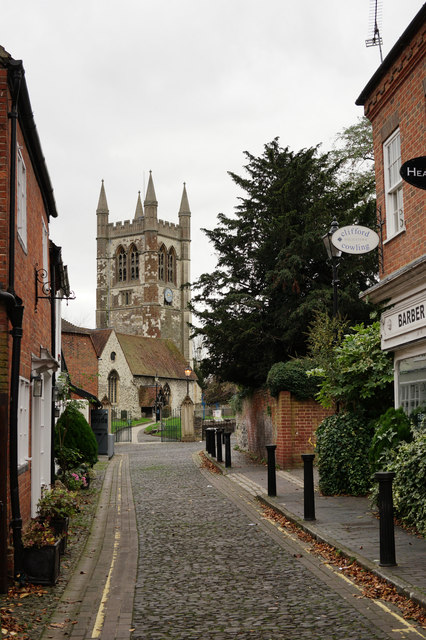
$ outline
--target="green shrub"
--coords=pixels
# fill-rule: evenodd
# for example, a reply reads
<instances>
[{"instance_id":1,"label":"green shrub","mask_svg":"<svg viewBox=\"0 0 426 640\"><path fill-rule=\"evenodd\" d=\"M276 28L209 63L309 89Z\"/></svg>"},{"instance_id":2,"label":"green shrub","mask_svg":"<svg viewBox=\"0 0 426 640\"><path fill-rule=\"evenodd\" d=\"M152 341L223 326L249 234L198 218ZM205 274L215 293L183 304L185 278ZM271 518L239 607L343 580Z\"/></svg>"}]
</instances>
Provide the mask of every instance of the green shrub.
<instances>
[{"instance_id":1,"label":"green shrub","mask_svg":"<svg viewBox=\"0 0 426 640\"><path fill-rule=\"evenodd\" d=\"M78 453L78 463L86 463L92 466L96 463L98 447L95 436L90 426L76 405L73 402L69 403L57 422L55 429L55 456L61 469L65 472L71 465L69 464L70 450Z\"/></svg>"},{"instance_id":2,"label":"green shrub","mask_svg":"<svg viewBox=\"0 0 426 640\"><path fill-rule=\"evenodd\" d=\"M401 442L411 442L413 438L412 427L411 421L401 408L396 409L391 406L374 424L375 431L369 453L369 457L373 472L385 468L387 464L395 454L397 449Z\"/></svg>"},{"instance_id":3,"label":"green shrub","mask_svg":"<svg viewBox=\"0 0 426 640\"><path fill-rule=\"evenodd\" d=\"M395 515L410 526L414 526L421 534L426 535L426 486L425 482L426 474L426 431L415 431L413 441L408 443L402 443L399 448L395 459L389 467L396 473L393 485L393 492Z\"/></svg>"},{"instance_id":4,"label":"green shrub","mask_svg":"<svg viewBox=\"0 0 426 640\"><path fill-rule=\"evenodd\" d=\"M272 396L276 397L282 391L289 391L299 400L314 398L318 391L320 380L317 376L308 376L306 372L312 369L313 365L312 361L307 359L295 359L285 362L279 362L274 364L269 371L266 384Z\"/></svg>"},{"instance_id":5,"label":"green shrub","mask_svg":"<svg viewBox=\"0 0 426 640\"><path fill-rule=\"evenodd\" d=\"M319 426L316 433L319 477L319 486L322 493L328 495L348 494L353 495L364 495L369 491L371 474L368 453L371 442L371 429L360 415L349 412L327 417Z\"/></svg>"}]
</instances>

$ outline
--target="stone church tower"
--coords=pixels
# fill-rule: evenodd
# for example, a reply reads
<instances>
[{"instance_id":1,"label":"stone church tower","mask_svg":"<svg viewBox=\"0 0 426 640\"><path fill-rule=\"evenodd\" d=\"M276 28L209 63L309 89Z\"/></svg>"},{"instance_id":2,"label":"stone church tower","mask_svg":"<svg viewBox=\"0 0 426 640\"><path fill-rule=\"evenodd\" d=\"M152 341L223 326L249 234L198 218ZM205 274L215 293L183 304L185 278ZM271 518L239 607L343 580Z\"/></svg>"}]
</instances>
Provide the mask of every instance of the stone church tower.
<instances>
[{"instance_id":1,"label":"stone church tower","mask_svg":"<svg viewBox=\"0 0 426 640\"><path fill-rule=\"evenodd\" d=\"M151 171L143 206L139 192L134 219L116 223L109 223L109 213L103 180L97 210L97 272L96 329L112 328L121 333L135 334L147 337L171 339L189 363L192 357L190 345L188 324L191 320L191 314L187 307L190 299L190 289L180 287L190 281L190 230L191 216L185 184L178 213L180 223L176 224L157 219L158 206Z\"/></svg>"}]
</instances>

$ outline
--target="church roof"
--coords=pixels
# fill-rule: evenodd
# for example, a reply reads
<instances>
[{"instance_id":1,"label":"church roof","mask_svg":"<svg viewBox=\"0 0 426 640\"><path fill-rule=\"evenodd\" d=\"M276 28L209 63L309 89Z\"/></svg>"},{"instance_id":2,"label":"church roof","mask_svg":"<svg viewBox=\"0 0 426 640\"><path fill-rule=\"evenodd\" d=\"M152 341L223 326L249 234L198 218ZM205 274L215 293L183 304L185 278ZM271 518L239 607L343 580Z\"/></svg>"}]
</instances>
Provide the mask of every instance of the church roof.
<instances>
[{"instance_id":1,"label":"church roof","mask_svg":"<svg viewBox=\"0 0 426 640\"><path fill-rule=\"evenodd\" d=\"M111 329L98 329L96 330L91 330L91 335L94 346L98 357L102 355L103 350L113 330Z\"/></svg>"},{"instance_id":2,"label":"church roof","mask_svg":"<svg viewBox=\"0 0 426 640\"><path fill-rule=\"evenodd\" d=\"M176 346L171 340L151 338L119 333L115 333L120 344L130 369L134 376L151 376L157 374L160 378L179 379L187 379L184 372L187 364L185 359ZM191 379L195 379L195 374L192 374Z\"/></svg>"}]
</instances>

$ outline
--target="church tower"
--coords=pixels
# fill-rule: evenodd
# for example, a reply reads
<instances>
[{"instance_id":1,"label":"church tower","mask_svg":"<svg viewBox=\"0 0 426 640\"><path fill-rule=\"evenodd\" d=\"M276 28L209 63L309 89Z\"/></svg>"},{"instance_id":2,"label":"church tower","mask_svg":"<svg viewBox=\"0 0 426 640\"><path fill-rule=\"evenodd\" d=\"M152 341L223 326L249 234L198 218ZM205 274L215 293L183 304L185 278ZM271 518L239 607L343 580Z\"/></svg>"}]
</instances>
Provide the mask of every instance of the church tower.
<instances>
[{"instance_id":1,"label":"church tower","mask_svg":"<svg viewBox=\"0 0 426 640\"><path fill-rule=\"evenodd\" d=\"M191 215L185 183L183 189L177 224L158 219L158 205L152 176L150 172L144 203L139 192L133 219L115 223L109 222L109 214L104 183L102 182L97 211L97 267L96 328L112 328L121 333L135 334L147 337L172 339L189 363L192 357L190 345L188 323L192 321L188 306L190 298L190 235Z\"/></svg>"}]
</instances>

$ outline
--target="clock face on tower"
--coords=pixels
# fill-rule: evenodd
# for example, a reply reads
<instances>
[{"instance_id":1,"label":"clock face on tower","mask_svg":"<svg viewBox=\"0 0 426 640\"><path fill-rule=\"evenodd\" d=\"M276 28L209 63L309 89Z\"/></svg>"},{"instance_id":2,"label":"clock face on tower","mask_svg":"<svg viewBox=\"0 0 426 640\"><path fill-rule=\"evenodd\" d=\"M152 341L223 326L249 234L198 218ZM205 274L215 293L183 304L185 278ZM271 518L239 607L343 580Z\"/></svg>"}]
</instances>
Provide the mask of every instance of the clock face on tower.
<instances>
[{"instance_id":1,"label":"clock face on tower","mask_svg":"<svg viewBox=\"0 0 426 640\"><path fill-rule=\"evenodd\" d=\"M173 293L171 289L170 288L166 288L164 291L164 297L165 301L169 304L171 304L173 300Z\"/></svg>"}]
</instances>

